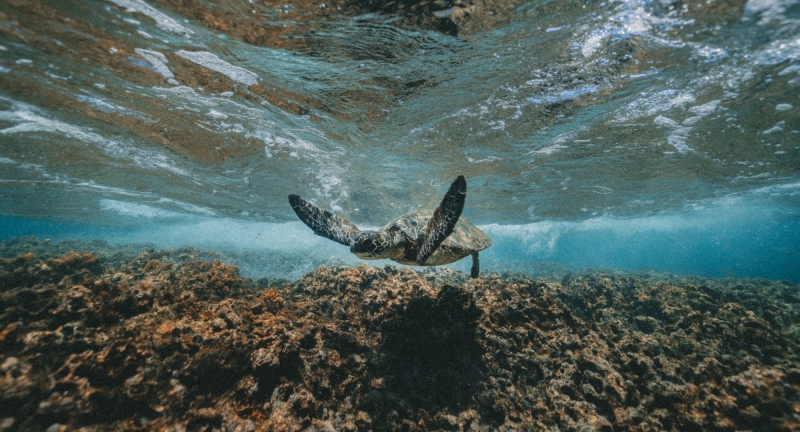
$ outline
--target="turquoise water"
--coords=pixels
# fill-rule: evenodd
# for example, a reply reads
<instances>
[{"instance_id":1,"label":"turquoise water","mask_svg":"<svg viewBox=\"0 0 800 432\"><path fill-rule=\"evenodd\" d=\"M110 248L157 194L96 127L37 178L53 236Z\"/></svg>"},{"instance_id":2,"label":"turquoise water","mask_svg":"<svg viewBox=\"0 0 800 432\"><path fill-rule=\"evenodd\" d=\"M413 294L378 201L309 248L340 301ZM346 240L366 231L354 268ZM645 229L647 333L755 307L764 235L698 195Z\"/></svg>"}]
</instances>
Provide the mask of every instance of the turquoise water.
<instances>
[{"instance_id":1,"label":"turquoise water","mask_svg":"<svg viewBox=\"0 0 800 432\"><path fill-rule=\"evenodd\" d=\"M481 255L484 268L524 270L544 261L572 267L667 271L688 274L800 280L800 5L793 1L615 2L355 3L192 2L192 9L170 0L16 1L0 4L0 239L26 235L156 244L160 247L192 246L270 254L281 251L340 258L356 264L346 248L316 237L296 219L285 198L293 192L364 227L378 227L406 211L433 210L453 178L465 174L469 187L464 216L487 232L495 244Z\"/></svg>"}]
</instances>

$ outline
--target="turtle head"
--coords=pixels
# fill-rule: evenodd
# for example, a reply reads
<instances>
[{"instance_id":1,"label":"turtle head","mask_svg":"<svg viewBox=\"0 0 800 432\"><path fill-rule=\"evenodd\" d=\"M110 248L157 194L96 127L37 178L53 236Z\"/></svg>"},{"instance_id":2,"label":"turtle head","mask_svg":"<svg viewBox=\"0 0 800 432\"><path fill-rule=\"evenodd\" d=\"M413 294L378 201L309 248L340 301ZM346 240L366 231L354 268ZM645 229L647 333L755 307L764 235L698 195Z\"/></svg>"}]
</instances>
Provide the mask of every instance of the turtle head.
<instances>
[{"instance_id":1,"label":"turtle head","mask_svg":"<svg viewBox=\"0 0 800 432\"><path fill-rule=\"evenodd\" d=\"M371 231L365 230L358 233L353 237L353 241L350 246L350 252L362 259L379 259L388 258L392 248L393 243L389 237L385 233L377 231Z\"/></svg>"}]
</instances>

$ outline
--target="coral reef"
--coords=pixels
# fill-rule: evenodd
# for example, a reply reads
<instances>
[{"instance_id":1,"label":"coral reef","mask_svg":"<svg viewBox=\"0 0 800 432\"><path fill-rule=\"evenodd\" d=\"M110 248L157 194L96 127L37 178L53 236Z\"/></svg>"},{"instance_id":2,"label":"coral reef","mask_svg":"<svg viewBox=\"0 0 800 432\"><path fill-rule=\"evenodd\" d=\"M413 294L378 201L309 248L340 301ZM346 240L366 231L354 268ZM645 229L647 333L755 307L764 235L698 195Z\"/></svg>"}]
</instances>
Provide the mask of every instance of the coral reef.
<instances>
[{"instance_id":1,"label":"coral reef","mask_svg":"<svg viewBox=\"0 0 800 432\"><path fill-rule=\"evenodd\" d=\"M490 274L475 281L450 270L424 274L405 268L321 267L294 283L241 278L236 267L217 261L173 260L168 252L146 250L124 262L84 253L67 253L58 257L38 257L31 253L0 261L0 430L239 430L243 431L340 430L795 430L800 429L800 292L795 284L760 280L655 280L604 274L569 275L559 282Z\"/></svg>"}]
</instances>

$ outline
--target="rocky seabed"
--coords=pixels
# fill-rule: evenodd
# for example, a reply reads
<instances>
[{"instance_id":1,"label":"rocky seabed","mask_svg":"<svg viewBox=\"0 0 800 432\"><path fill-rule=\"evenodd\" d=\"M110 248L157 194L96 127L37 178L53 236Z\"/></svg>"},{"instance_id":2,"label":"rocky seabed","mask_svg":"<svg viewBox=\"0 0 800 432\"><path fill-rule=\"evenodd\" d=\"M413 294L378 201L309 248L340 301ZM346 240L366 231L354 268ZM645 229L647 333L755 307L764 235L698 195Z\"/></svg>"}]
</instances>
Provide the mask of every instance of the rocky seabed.
<instances>
[{"instance_id":1,"label":"rocky seabed","mask_svg":"<svg viewBox=\"0 0 800 432\"><path fill-rule=\"evenodd\" d=\"M794 283L759 280L630 277L610 274L566 275L560 282L537 280L515 274L488 274L474 281L452 270L423 273L407 268L321 267L296 281L241 278L238 268L218 261L176 260L164 251L147 250L127 261L74 252L56 256L21 255L0 261L0 431L76 430L275 431L576 430L719 430L800 431L800 292Z\"/></svg>"}]
</instances>

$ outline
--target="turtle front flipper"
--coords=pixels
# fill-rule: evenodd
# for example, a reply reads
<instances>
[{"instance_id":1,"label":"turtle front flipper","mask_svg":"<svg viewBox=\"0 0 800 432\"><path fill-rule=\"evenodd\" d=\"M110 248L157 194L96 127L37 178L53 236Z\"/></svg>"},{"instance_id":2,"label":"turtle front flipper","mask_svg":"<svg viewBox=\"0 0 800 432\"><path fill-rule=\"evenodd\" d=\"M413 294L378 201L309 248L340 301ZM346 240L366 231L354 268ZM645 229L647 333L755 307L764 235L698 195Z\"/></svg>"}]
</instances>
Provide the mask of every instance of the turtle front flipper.
<instances>
[{"instance_id":1,"label":"turtle front flipper","mask_svg":"<svg viewBox=\"0 0 800 432\"><path fill-rule=\"evenodd\" d=\"M465 177L461 174L452 184L442 201L425 227L425 233L417 257L416 262L420 265L424 265L426 261L452 232L462 212L465 200L467 187Z\"/></svg>"},{"instance_id":2,"label":"turtle front flipper","mask_svg":"<svg viewBox=\"0 0 800 432\"><path fill-rule=\"evenodd\" d=\"M354 225L348 221L327 211L322 210L310 203L302 199L297 195L291 194L289 198L290 205L301 221L314 231L314 233L347 246L351 245L353 238L360 230Z\"/></svg>"}]
</instances>

